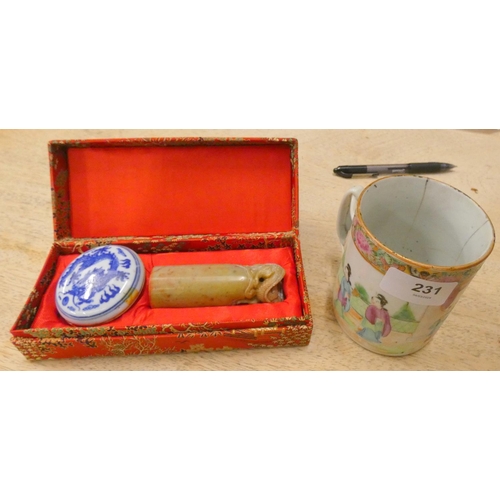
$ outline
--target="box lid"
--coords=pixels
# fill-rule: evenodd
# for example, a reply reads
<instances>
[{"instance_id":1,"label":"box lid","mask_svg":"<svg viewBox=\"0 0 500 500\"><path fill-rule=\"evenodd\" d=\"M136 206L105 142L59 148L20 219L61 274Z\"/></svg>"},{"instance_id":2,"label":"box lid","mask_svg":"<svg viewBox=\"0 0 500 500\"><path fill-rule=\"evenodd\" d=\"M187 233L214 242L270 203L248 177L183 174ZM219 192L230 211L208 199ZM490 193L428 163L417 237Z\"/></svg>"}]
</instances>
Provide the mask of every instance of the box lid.
<instances>
[{"instance_id":1,"label":"box lid","mask_svg":"<svg viewBox=\"0 0 500 500\"><path fill-rule=\"evenodd\" d=\"M49 146L53 199L55 240L70 238L144 237L180 235L285 232L298 230L297 140L288 138L259 139L221 138L155 138L151 139L129 139L50 141Z\"/></svg>"}]
</instances>

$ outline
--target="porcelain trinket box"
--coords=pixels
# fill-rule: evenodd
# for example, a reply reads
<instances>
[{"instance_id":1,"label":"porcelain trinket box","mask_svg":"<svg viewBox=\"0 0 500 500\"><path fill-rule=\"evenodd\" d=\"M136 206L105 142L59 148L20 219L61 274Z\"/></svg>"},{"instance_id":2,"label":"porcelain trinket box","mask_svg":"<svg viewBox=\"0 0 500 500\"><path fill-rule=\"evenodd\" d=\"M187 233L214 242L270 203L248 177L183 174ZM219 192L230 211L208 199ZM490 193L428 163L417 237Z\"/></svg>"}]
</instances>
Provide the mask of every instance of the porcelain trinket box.
<instances>
[{"instance_id":1,"label":"porcelain trinket box","mask_svg":"<svg viewBox=\"0 0 500 500\"><path fill-rule=\"evenodd\" d=\"M69 265L60 278L56 290L56 306L60 315L70 324L85 326L96 325L109 322L118 317L131 307L141 292L145 282L145 270L142 262L136 253L126 247L118 245L108 245L94 248L80 255Z\"/></svg>"}]
</instances>

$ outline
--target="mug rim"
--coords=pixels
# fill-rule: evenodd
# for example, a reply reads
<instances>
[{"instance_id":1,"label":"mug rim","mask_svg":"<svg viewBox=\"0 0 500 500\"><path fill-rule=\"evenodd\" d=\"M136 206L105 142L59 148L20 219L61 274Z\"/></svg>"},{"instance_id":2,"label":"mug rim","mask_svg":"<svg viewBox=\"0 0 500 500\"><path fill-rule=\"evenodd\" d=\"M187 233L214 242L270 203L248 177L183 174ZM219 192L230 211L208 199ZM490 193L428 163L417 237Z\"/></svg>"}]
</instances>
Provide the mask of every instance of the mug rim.
<instances>
[{"instance_id":1,"label":"mug rim","mask_svg":"<svg viewBox=\"0 0 500 500\"><path fill-rule=\"evenodd\" d=\"M495 229L489 216L481 206L467 194L445 182L425 176L419 175L398 174L383 177L376 179L367 185L361 192L358 197L356 205L356 216L363 229L374 242L387 253L396 257L406 264L415 267L428 270L430 269L439 272L459 271L471 269L479 265L485 261L491 253L495 245L496 239ZM382 181L397 178L419 178L438 183L455 190L462 195L466 197L482 211L489 223L492 230L492 239L486 251L480 258L468 263L454 266L446 266L424 263L404 256L388 247L379 240L368 227L362 216L361 207L361 202L362 198L368 189L375 184Z\"/></svg>"}]
</instances>

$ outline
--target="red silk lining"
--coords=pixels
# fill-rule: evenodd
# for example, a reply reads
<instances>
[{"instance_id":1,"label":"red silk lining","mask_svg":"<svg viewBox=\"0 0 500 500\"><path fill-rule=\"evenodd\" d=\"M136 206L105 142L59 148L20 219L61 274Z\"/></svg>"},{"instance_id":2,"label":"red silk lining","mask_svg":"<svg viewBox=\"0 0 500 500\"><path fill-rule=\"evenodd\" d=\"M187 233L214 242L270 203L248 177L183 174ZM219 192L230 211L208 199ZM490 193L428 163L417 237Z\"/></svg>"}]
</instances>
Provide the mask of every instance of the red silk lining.
<instances>
[{"instance_id":1,"label":"red silk lining","mask_svg":"<svg viewBox=\"0 0 500 500\"><path fill-rule=\"evenodd\" d=\"M97 147L68 149L69 193L71 212L71 233L73 238L90 238L128 236L140 236L284 232L292 230L292 171L290 167L290 147L286 144L258 145L150 147Z\"/></svg>"}]
</instances>

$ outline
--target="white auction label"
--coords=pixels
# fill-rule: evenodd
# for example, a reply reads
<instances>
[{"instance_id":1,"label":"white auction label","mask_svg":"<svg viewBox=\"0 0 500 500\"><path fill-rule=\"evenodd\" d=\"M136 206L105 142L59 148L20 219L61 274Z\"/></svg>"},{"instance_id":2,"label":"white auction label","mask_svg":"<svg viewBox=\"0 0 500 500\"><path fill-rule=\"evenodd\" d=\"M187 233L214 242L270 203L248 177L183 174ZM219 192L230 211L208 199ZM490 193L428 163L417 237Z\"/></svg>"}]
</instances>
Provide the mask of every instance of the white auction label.
<instances>
[{"instance_id":1,"label":"white auction label","mask_svg":"<svg viewBox=\"0 0 500 500\"><path fill-rule=\"evenodd\" d=\"M405 273L391 266L380 283L380 288L386 292L402 300L419 305L438 306L444 304L459 282L439 282L424 280Z\"/></svg>"}]
</instances>

